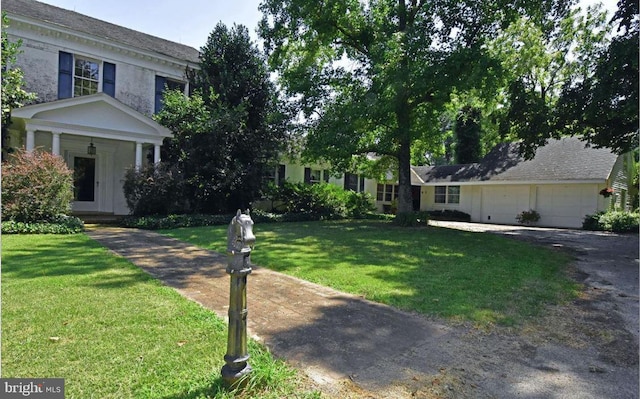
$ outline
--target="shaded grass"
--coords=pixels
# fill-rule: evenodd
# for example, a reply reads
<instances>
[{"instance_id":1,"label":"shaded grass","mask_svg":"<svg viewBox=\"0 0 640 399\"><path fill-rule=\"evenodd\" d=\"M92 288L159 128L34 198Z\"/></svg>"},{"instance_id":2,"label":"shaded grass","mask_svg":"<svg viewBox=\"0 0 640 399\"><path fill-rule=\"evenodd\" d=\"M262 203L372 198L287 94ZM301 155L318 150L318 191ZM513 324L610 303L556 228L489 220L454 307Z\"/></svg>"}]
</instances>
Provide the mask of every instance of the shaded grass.
<instances>
[{"instance_id":1,"label":"shaded grass","mask_svg":"<svg viewBox=\"0 0 640 399\"><path fill-rule=\"evenodd\" d=\"M125 260L113 255L83 234L70 235L17 235L2 237L2 377L65 377L66 398L229 398L238 396L223 387L220 371L226 349L226 325L213 313L182 297L172 289L164 286ZM250 398L317 397L316 393L306 392L295 372L280 361L274 360L265 348L251 341L249 345L253 370L248 389L240 396Z\"/></svg>"},{"instance_id":2,"label":"shaded grass","mask_svg":"<svg viewBox=\"0 0 640 399\"><path fill-rule=\"evenodd\" d=\"M432 227L402 228L383 221L360 221L309 222L255 225L256 247L252 254L252 260L255 264L403 309L448 318L472 321L484 325L495 323L512 326L539 314L546 304L558 303L574 296L578 288L564 273L570 258L565 254L495 235ZM222 252L226 250L226 225L161 231L165 234L210 249Z\"/></svg>"}]
</instances>

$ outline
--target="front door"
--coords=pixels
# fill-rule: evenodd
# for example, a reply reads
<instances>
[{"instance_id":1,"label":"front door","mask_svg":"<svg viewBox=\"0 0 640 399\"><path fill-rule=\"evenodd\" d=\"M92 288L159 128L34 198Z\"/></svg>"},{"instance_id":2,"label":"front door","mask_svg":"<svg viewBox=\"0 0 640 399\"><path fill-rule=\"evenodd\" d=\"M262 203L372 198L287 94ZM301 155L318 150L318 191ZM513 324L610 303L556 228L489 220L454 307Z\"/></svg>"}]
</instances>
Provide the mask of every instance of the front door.
<instances>
[{"instance_id":1,"label":"front door","mask_svg":"<svg viewBox=\"0 0 640 399\"><path fill-rule=\"evenodd\" d=\"M74 177L74 196L73 211L78 212L95 212L99 210L99 196L98 190L99 186L98 175L98 160L96 156L92 157L79 155L72 155L71 163L73 167Z\"/></svg>"}]
</instances>

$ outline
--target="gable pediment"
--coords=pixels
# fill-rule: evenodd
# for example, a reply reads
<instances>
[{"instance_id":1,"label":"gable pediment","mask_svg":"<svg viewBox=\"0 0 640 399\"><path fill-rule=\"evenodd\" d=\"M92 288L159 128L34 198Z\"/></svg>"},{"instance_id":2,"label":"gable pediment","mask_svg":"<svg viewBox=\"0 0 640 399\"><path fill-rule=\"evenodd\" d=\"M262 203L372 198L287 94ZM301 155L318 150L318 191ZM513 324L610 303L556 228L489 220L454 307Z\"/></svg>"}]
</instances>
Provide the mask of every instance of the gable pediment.
<instances>
[{"instance_id":1,"label":"gable pediment","mask_svg":"<svg viewBox=\"0 0 640 399\"><path fill-rule=\"evenodd\" d=\"M155 142L171 135L171 131L144 115L103 93L98 93L93 95L78 97L23 107L12 111L12 117L24 119L27 125L35 126L39 129L46 129L67 131L71 133L80 132L90 132L98 136L107 136L114 138L119 135L121 140L142 139Z\"/></svg>"}]
</instances>

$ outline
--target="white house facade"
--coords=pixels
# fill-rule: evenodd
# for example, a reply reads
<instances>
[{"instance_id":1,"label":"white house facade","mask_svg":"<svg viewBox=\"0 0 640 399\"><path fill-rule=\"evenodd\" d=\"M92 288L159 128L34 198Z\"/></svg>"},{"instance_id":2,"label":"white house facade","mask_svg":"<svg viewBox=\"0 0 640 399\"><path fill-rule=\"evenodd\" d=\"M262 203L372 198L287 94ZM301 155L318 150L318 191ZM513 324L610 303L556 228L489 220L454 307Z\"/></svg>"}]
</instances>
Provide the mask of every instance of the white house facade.
<instances>
[{"instance_id":1,"label":"white house facade","mask_svg":"<svg viewBox=\"0 0 640 399\"><path fill-rule=\"evenodd\" d=\"M189 89L186 74L187 69L197 68L200 53L196 49L112 24L71 11L30 0L2 0L2 9L9 17L8 40L22 42L16 65L24 72L26 90L37 94L35 103L12 111L12 123L8 147L22 147L29 151L39 148L62 156L75 174L75 195L72 208L75 213L101 213L123 215L128 213L122 187L125 172L127 168L160 161L160 149L164 138L171 136L171 132L154 121L151 116L161 108L162 92L167 88L179 88L187 93Z\"/></svg>"}]
</instances>

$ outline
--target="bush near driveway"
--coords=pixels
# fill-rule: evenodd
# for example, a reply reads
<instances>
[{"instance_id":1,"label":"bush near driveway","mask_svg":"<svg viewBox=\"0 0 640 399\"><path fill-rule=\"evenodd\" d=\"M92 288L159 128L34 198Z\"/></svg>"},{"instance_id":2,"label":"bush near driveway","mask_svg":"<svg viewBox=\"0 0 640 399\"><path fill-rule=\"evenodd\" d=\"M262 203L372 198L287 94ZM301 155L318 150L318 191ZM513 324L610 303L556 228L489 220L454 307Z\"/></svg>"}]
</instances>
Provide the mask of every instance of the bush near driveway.
<instances>
[{"instance_id":1,"label":"bush near driveway","mask_svg":"<svg viewBox=\"0 0 640 399\"><path fill-rule=\"evenodd\" d=\"M585 216L583 223L583 229L595 231L607 231L620 233L631 232L638 232L640 224L640 212L608 211Z\"/></svg>"}]
</instances>

